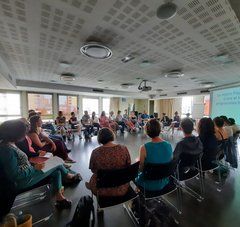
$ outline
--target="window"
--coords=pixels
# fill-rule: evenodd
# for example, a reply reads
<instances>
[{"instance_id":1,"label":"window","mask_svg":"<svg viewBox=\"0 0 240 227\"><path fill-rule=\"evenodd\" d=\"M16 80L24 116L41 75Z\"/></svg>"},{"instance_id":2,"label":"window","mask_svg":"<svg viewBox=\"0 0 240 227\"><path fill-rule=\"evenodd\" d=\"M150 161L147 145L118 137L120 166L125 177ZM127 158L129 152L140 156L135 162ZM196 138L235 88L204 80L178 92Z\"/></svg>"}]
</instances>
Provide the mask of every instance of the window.
<instances>
[{"instance_id":1,"label":"window","mask_svg":"<svg viewBox=\"0 0 240 227\"><path fill-rule=\"evenodd\" d=\"M209 117L210 113L210 95L206 95L205 97L204 95L204 117Z\"/></svg>"},{"instance_id":2,"label":"window","mask_svg":"<svg viewBox=\"0 0 240 227\"><path fill-rule=\"evenodd\" d=\"M18 93L0 93L0 122L3 122L7 120L16 119L21 117L20 97L20 94Z\"/></svg>"},{"instance_id":3,"label":"window","mask_svg":"<svg viewBox=\"0 0 240 227\"><path fill-rule=\"evenodd\" d=\"M102 101L102 110L105 111L106 115L108 116L109 115L110 107L110 98L103 98Z\"/></svg>"},{"instance_id":4,"label":"window","mask_svg":"<svg viewBox=\"0 0 240 227\"><path fill-rule=\"evenodd\" d=\"M29 110L32 109L38 112L40 112L42 117L46 119L51 119L53 114L53 108L52 99L52 95L50 94L44 94L32 93L28 93L28 108Z\"/></svg>"},{"instance_id":5,"label":"window","mask_svg":"<svg viewBox=\"0 0 240 227\"><path fill-rule=\"evenodd\" d=\"M97 116L99 113L99 101L98 99L90 98L83 98L82 103L83 109L83 113L84 115L84 111L88 111L89 115L90 114L93 112L95 112Z\"/></svg>"},{"instance_id":6,"label":"window","mask_svg":"<svg viewBox=\"0 0 240 227\"><path fill-rule=\"evenodd\" d=\"M189 96L187 97L183 97L182 100L182 113L181 118L187 117L185 116L187 115L185 114L190 113L190 117L192 117L192 109L193 101L193 97Z\"/></svg>"},{"instance_id":7,"label":"window","mask_svg":"<svg viewBox=\"0 0 240 227\"><path fill-rule=\"evenodd\" d=\"M64 115L68 118L70 118L71 111L72 112L73 112L77 113L78 109L78 101L77 96L60 95L58 97L59 110L63 111Z\"/></svg>"}]
</instances>

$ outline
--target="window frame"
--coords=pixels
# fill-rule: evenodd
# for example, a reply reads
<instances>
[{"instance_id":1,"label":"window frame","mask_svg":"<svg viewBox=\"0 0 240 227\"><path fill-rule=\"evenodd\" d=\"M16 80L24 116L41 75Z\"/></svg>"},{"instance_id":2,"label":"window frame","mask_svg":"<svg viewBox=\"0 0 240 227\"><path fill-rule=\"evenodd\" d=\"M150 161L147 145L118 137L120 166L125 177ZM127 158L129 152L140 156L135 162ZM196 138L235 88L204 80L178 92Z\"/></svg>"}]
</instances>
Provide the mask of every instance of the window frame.
<instances>
[{"instance_id":1,"label":"window frame","mask_svg":"<svg viewBox=\"0 0 240 227\"><path fill-rule=\"evenodd\" d=\"M54 118L54 97L53 93L41 92L34 92L28 91L27 94L27 112L29 109L29 103L28 94L38 94L47 95L51 95L52 99L52 114L47 115L43 115L41 114L42 119L45 120L49 120Z\"/></svg>"},{"instance_id":2,"label":"window frame","mask_svg":"<svg viewBox=\"0 0 240 227\"><path fill-rule=\"evenodd\" d=\"M60 110L59 106L60 108L59 101L59 96L73 96L77 98L77 107L79 111L79 100L78 95L65 94L59 93L57 95L57 110L59 111ZM77 114L76 112L75 114Z\"/></svg>"},{"instance_id":3,"label":"window frame","mask_svg":"<svg viewBox=\"0 0 240 227\"><path fill-rule=\"evenodd\" d=\"M94 99L98 100L98 115L96 112L96 116L99 116L101 111L99 107L99 103L101 102L99 98L100 97L89 96L86 96L82 97L82 109L81 107L82 110L80 114L83 115L84 115L84 111L85 111L83 107L83 100L86 99ZM89 114L91 114L90 112Z\"/></svg>"},{"instance_id":4,"label":"window frame","mask_svg":"<svg viewBox=\"0 0 240 227\"><path fill-rule=\"evenodd\" d=\"M21 98L22 92L20 91L12 91L4 90L0 90L0 93L5 94L18 94L20 99L19 102L20 100L20 115L14 115L16 114L12 115L14 114L8 115L4 114L0 114L0 118L5 117L16 117L16 119L19 118L21 118L23 113L21 112L23 112L22 109L22 96Z\"/></svg>"}]
</instances>

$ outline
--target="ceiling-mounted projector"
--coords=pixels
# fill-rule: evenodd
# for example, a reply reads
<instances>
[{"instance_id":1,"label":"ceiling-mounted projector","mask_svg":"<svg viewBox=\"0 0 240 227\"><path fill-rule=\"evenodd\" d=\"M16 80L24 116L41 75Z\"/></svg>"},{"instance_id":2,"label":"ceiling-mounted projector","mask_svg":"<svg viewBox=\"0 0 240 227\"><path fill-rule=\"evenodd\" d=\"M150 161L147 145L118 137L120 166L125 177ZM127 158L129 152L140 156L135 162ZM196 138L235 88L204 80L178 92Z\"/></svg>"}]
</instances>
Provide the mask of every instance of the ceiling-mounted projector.
<instances>
[{"instance_id":1,"label":"ceiling-mounted projector","mask_svg":"<svg viewBox=\"0 0 240 227\"><path fill-rule=\"evenodd\" d=\"M142 80L138 87L138 90L146 92L152 90L152 87L151 86L147 86L146 82L147 84L147 80Z\"/></svg>"}]
</instances>

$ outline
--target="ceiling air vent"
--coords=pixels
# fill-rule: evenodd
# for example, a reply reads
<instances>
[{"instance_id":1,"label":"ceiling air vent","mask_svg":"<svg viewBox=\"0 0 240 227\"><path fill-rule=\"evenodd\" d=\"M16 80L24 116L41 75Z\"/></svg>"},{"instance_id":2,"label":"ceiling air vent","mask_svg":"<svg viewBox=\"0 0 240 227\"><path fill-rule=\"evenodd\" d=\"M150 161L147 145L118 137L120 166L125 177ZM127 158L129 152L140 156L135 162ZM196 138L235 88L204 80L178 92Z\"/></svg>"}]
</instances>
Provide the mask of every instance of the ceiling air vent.
<instances>
[{"instance_id":1,"label":"ceiling air vent","mask_svg":"<svg viewBox=\"0 0 240 227\"><path fill-rule=\"evenodd\" d=\"M72 73L63 73L60 75L60 79L67 82L70 82L75 80L75 75Z\"/></svg>"},{"instance_id":2,"label":"ceiling air vent","mask_svg":"<svg viewBox=\"0 0 240 227\"><path fill-rule=\"evenodd\" d=\"M207 90L201 90L200 93L209 93L211 91Z\"/></svg>"},{"instance_id":3,"label":"ceiling air vent","mask_svg":"<svg viewBox=\"0 0 240 227\"><path fill-rule=\"evenodd\" d=\"M107 59L111 57L112 56L112 52L110 48L109 48L103 44L99 42L88 42L80 48L80 52L84 55L91 58L96 59Z\"/></svg>"},{"instance_id":4,"label":"ceiling air vent","mask_svg":"<svg viewBox=\"0 0 240 227\"><path fill-rule=\"evenodd\" d=\"M184 76L184 74L181 70L177 69L176 70L172 70L166 73L165 73L164 77L167 78L175 79L180 78Z\"/></svg>"},{"instance_id":5,"label":"ceiling air vent","mask_svg":"<svg viewBox=\"0 0 240 227\"><path fill-rule=\"evenodd\" d=\"M101 89L92 89L93 92L98 92L103 93L105 91Z\"/></svg>"},{"instance_id":6,"label":"ceiling air vent","mask_svg":"<svg viewBox=\"0 0 240 227\"><path fill-rule=\"evenodd\" d=\"M188 93L186 92L181 92L177 93L177 95L186 95Z\"/></svg>"}]
</instances>

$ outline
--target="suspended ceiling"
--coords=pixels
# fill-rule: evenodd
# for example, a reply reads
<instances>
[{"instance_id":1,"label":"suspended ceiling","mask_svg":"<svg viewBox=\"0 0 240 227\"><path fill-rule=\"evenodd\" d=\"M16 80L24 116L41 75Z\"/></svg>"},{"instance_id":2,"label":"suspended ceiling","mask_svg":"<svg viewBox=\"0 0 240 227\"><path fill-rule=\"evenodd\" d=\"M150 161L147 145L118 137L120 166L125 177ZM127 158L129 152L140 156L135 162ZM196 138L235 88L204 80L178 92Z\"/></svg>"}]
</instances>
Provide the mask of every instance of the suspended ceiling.
<instances>
[{"instance_id":1,"label":"suspended ceiling","mask_svg":"<svg viewBox=\"0 0 240 227\"><path fill-rule=\"evenodd\" d=\"M179 92L206 88L200 83L213 82L215 87L238 82L240 78L240 26L239 21L233 9L227 0L173 0L178 6L177 16L169 20L160 20L156 15L156 8L165 1L161 0L46 0L0 0L0 63L7 67L8 71L0 72L7 77L11 76L16 83L26 87L28 81L32 81L48 83L49 88L54 88L54 84L66 84L59 76L62 72L73 72L76 76L76 81L67 83L67 89L71 90L71 85L82 87L91 87L104 89L104 92L111 93L123 91L122 95L129 95L139 97L145 97L151 94L171 94ZM105 60L95 60L85 57L79 52L79 48L84 44L89 37L94 37L109 46L113 52L112 58ZM140 78L150 80L149 84L154 89L147 93L140 93L137 89ZM177 79L164 78L164 72L174 69L183 69L184 77ZM227 64L219 62L213 57L220 54L227 54L230 60ZM135 59L127 63L122 63L120 59L129 54L134 54ZM71 63L70 67L64 69L59 65L59 61L67 61ZM134 83L132 88L121 88L121 83ZM140 64L145 60L149 61L151 65L145 66ZM156 89L164 90L159 93ZM97 82L103 80L102 84ZM21 90L21 86L16 87Z\"/></svg>"}]
</instances>

